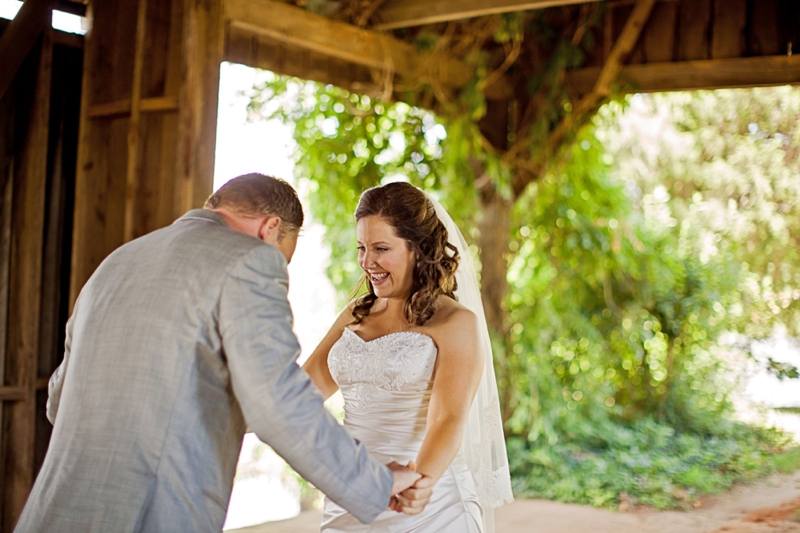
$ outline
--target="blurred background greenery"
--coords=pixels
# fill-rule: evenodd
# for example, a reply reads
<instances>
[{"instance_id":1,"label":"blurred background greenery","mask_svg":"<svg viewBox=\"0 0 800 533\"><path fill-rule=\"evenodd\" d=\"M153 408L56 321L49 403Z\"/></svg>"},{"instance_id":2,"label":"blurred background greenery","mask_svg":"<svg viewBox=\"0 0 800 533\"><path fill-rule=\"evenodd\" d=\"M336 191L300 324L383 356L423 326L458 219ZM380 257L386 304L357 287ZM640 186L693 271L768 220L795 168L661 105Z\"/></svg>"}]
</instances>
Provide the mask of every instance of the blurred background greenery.
<instances>
[{"instance_id":1,"label":"blurred background greenery","mask_svg":"<svg viewBox=\"0 0 800 533\"><path fill-rule=\"evenodd\" d=\"M800 452L787 433L741 422L734 414L733 399L741 385L738 360L753 358L753 344L778 335L792 339L800 335L800 257L797 246L800 229L800 89L787 87L628 96L610 101L548 158L538 178L518 196L507 191L513 169L480 140L475 123L480 117L480 104L438 115L402 102L382 102L335 87L272 75L249 94L252 120L278 118L294 127L297 178L309 184L311 215L324 224L332 258L328 272L344 306L360 274L355 259L354 207L363 188L402 178L436 195L455 218L485 265L488 256L479 234L497 215L480 202L476 179L487 173L494 181L508 211L495 222L504 242L501 263L507 289L497 301L483 302L501 314L493 323L495 361L516 494L604 506L689 507L702 495L719 492L738 482L776 471L791 472L800 466ZM757 363L782 379L797 379L798 369L780 358L761 357Z\"/></svg>"}]
</instances>

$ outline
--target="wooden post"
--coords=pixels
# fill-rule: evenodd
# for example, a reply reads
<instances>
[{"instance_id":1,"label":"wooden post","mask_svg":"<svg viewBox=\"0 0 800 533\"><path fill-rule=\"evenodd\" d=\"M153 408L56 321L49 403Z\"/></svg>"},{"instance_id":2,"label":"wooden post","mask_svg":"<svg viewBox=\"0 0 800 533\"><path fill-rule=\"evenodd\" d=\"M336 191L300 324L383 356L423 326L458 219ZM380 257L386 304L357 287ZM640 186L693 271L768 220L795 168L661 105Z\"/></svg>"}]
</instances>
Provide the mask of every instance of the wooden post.
<instances>
[{"instance_id":1,"label":"wooden post","mask_svg":"<svg viewBox=\"0 0 800 533\"><path fill-rule=\"evenodd\" d=\"M224 35L222 1L185 0L184 35L185 48L182 63L183 80L179 100L178 143L177 172L178 188L175 200L175 213L180 214L192 208L201 207L213 188L214 156L216 144L216 133L220 64L223 57Z\"/></svg>"},{"instance_id":2,"label":"wooden post","mask_svg":"<svg viewBox=\"0 0 800 533\"><path fill-rule=\"evenodd\" d=\"M3 417L8 430L3 433L3 449L2 526L4 531L12 531L25 503L34 480L34 451L36 404L36 381L39 335L41 282L49 119L52 66L52 51L51 30L45 31L35 78L35 88L30 107L30 120L23 135L23 147L13 179L13 200L9 288L9 320L5 375L7 386L20 388L24 396L20 401L5 403Z\"/></svg>"}]
</instances>

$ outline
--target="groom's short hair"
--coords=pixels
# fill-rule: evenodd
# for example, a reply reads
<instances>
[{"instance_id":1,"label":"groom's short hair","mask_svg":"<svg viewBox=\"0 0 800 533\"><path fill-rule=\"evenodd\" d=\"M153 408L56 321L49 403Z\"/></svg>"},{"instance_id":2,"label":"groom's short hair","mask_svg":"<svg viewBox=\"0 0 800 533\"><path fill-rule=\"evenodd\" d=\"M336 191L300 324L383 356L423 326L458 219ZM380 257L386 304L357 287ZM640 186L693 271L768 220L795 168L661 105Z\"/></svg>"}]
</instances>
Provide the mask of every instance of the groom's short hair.
<instances>
[{"instance_id":1,"label":"groom's short hair","mask_svg":"<svg viewBox=\"0 0 800 533\"><path fill-rule=\"evenodd\" d=\"M206 209L217 209L224 208L229 209L241 215L250 216L264 215L281 217L282 223L282 230L290 232L297 232L302 226L304 218L302 207L295 189L284 180L258 173L251 173L233 178L227 182L208 198L205 204Z\"/></svg>"}]
</instances>

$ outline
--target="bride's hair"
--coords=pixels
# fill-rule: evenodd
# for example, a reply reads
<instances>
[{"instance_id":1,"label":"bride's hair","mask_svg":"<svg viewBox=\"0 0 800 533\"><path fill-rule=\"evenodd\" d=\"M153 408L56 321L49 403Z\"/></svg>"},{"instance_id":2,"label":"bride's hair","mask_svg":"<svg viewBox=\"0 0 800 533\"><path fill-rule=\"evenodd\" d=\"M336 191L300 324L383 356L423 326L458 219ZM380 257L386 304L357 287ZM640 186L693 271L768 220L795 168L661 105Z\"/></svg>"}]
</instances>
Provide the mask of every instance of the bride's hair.
<instances>
[{"instance_id":1,"label":"bride's hair","mask_svg":"<svg viewBox=\"0 0 800 533\"><path fill-rule=\"evenodd\" d=\"M378 216L392 227L396 235L405 240L409 250L416 252L418 260L413 271L412 290L404 306L404 314L409 323L416 326L422 325L434 315L437 298L442 295L455 299L456 282L455 275L459 260L458 250L448 242L447 230L439 219L431 202L422 191L406 182L396 182L368 189L361 196L355 214L356 221L367 216ZM364 275L361 283L365 282L369 292L356 299L352 312L357 325L368 315L377 298L370 280Z\"/></svg>"}]
</instances>

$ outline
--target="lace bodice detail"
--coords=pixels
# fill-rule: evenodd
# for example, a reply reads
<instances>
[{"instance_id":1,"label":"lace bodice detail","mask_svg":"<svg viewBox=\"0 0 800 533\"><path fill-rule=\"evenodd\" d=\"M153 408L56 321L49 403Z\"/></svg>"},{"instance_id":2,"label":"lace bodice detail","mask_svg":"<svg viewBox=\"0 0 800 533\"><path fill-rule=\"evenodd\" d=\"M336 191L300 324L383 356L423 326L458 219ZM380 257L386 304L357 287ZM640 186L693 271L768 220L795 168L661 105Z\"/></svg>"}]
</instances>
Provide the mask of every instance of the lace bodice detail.
<instances>
[{"instance_id":1,"label":"lace bodice detail","mask_svg":"<svg viewBox=\"0 0 800 533\"><path fill-rule=\"evenodd\" d=\"M428 408L434 371L438 350L432 338L422 333L406 331L389 334L367 342L349 328L345 328L341 337L329 351L328 364L331 374L341 391L344 399L345 425L355 437L367 446L371 453L385 462L395 460L404 463L415 458L426 433Z\"/></svg>"},{"instance_id":2,"label":"lace bodice detail","mask_svg":"<svg viewBox=\"0 0 800 533\"><path fill-rule=\"evenodd\" d=\"M389 391L422 392L429 388L438 351L432 338L422 333L408 331L392 333L366 342L357 333L345 327L341 339L335 343L329 354L328 365L332 376L346 397L349 388L363 389L351 406L355 408L367 398L369 390L373 388Z\"/></svg>"}]
</instances>

